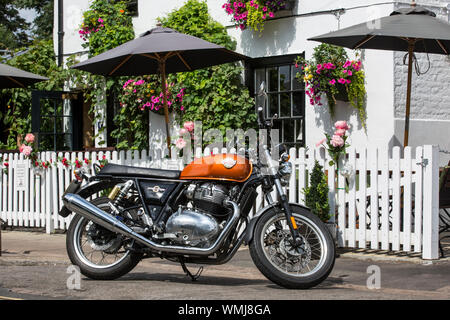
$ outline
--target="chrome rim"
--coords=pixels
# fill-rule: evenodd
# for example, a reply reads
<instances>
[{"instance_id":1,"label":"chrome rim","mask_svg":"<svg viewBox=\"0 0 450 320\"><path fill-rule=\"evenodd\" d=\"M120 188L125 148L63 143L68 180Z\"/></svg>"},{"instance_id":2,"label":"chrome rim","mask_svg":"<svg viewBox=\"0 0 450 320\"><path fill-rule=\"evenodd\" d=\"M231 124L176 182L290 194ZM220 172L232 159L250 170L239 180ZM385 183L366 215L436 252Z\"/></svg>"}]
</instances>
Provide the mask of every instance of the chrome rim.
<instances>
[{"instance_id":1,"label":"chrome rim","mask_svg":"<svg viewBox=\"0 0 450 320\"><path fill-rule=\"evenodd\" d=\"M86 265L93 268L103 269L112 267L118 264L130 254L130 251L124 249L123 246L122 235L117 234L104 243L96 243L88 233L89 230L95 226L93 222L83 217L77 222L75 228L73 242L76 254L81 261ZM105 203L97 206L104 210L108 210L109 206Z\"/></svg>"},{"instance_id":2,"label":"chrome rim","mask_svg":"<svg viewBox=\"0 0 450 320\"><path fill-rule=\"evenodd\" d=\"M261 234L261 242L265 256L270 263L281 272L290 276L301 277L306 277L317 272L324 265L326 258L328 249L327 249L325 237L315 223L306 217L293 213L301 237L304 243L301 250L293 248L291 244L292 236L284 214L279 214L272 217L267 221L263 227L263 231Z\"/></svg>"}]
</instances>

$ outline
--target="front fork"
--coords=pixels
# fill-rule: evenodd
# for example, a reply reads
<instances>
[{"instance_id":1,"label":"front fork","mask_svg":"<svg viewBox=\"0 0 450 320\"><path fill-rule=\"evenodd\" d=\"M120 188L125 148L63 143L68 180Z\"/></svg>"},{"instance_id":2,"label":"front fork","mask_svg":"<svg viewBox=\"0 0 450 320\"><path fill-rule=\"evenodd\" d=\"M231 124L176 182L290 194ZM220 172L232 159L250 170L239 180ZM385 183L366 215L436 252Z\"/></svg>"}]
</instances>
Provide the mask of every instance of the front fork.
<instances>
[{"instance_id":1,"label":"front fork","mask_svg":"<svg viewBox=\"0 0 450 320\"><path fill-rule=\"evenodd\" d=\"M291 208L290 208L288 199L282 187L279 179L275 178L274 180L276 188L280 198L280 202L282 210L283 210L290 230L293 238L293 243L292 243L296 248L300 247L303 243L303 241L300 235L297 224L296 225L295 219L292 214Z\"/></svg>"},{"instance_id":2,"label":"front fork","mask_svg":"<svg viewBox=\"0 0 450 320\"><path fill-rule=\"evenodd\" d=\"M280 200L281 207L285 215L293 240L292 246L299 248L303 244L303 240L300 235L297 225L293 216L290 208L288 199L283 189L275 167L271 163L271 156L269 151L267 147L265 148L266 158L269 164L269 169L270 173L273 178L276 189L279 196ZM274 202L269 192L265 192L266 199L270 205L274 203ZM265 185L269 185L268 177L266 177L264 182L266 182Z\"/></svg>"}]
</instances>

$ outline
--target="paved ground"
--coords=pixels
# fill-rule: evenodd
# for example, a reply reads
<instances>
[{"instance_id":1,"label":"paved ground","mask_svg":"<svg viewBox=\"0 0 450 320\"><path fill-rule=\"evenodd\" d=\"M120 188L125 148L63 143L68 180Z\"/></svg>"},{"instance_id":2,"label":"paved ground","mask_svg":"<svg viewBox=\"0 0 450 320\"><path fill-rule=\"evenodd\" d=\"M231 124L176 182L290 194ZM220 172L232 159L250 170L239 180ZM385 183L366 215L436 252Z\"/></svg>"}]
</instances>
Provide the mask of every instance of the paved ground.
<instances>
[{"instance_id":1,"label":"paved ground","mask_svg":"<svg viewBox=\"0 0 450 320\"><path fill-rule=\"evenodd\" d=\"M2 255L0 259L0 299L20 298L25 299L115 299L126 300L149 299L182 299L201 300L216 299L220 300L253 299L289 300L294 299L343 299L347 300L368 299L450 299L450 262L446 260L425 264L417 257L402 258L371 253L352 252L343 254L336 261L335 267L329 278L317 287L309 290L286 290L268 281L254 266L245 247L227 264L220 266L206 266L198 282L192 282L183 273L179 265L158 259L143 260L131 273L115 281L95 281L82 277L80 290L67 290L68 268L70 264L65 251L65 234L48 235L41 233L9 231L2 231ZM367 289L368 267L373 265L379 266L381 274L380 289Z\"/></svg>"}]
</instances>

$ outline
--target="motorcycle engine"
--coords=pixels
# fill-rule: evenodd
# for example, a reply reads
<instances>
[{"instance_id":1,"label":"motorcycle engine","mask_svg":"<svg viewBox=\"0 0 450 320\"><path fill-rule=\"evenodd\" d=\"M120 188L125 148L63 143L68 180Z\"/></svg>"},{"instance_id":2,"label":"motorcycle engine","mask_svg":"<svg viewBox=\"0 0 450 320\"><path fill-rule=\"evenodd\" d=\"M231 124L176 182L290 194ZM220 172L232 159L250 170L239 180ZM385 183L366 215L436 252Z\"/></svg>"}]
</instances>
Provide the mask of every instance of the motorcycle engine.
<instances>
[{"instance_id":1,"label":"motorcycle engine","mask_svg":"<svg viewBox=\"0 0 450 320\"><path fill-rule=\"evenodd\" d=\"M166 224L166 233L175 234L176 238L172 239L173 241L184 245L204 247L208 246L216 239L223 227L231 211L223 205L224 200L229 197L229 189L223 185L214 183L204 183L200 184L193 184L189 185L185 192L186 198L192 202L192 209L181 205L177 212L170 216Z\"/></svg>"}]
</instances>

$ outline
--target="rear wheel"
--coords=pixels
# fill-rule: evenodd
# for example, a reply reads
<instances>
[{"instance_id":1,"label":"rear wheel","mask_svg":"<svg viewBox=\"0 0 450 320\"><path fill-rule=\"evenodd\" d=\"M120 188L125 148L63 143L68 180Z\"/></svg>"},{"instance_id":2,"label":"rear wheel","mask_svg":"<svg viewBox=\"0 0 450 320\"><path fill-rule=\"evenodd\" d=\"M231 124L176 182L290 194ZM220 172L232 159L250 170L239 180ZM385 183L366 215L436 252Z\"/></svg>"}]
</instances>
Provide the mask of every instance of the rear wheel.
<instances>
[{"instance_id":1,"label":"rear wheel","mask_svg":"<svg viewBox=\"0 0 450 320\"><path fill-rule=\"evenodd\" d=\"M131 240L127 239L121 235L108 230L77 214L72 220L69 226L67 234L66 243L67 252L70 259L73 264L79 266L81 273L92 279L101 280L110 280L118 278L129 272L138 264L142 257L141 254L134 253L126 249L126 246L130 244ZM109 199L106 197L101 197L90 202L106 212L109 212Z\"/></svg>"},{"instance_id":2,"label":"rear wheel","mask_svg":"<svg viewBox=\"0 0 450 320\"><path fill-rule=\"evenodd\" d=\"M284 214L281 209L276 207L265 213L256 224L253 239L249 244L251 256L256 266L268 279L281 286L288 288L295 288L306 289L317 285L327 278L332 270L335 260L335 247L331 234L320 219L306 209L291 205L292 214L295 219L303 244L297 248L293 246L292 236Z\"/></svg>"}]
</instances>

